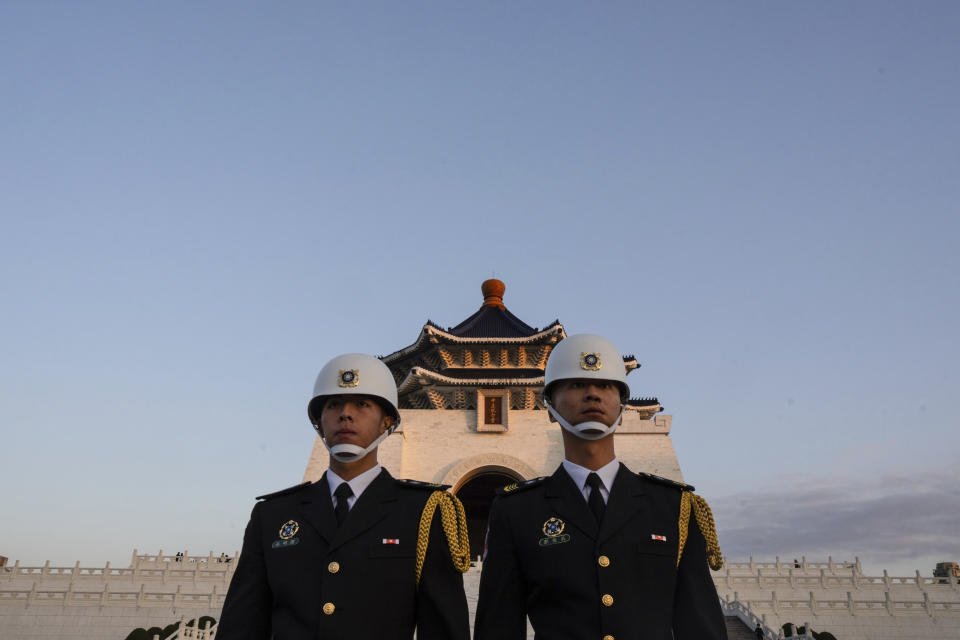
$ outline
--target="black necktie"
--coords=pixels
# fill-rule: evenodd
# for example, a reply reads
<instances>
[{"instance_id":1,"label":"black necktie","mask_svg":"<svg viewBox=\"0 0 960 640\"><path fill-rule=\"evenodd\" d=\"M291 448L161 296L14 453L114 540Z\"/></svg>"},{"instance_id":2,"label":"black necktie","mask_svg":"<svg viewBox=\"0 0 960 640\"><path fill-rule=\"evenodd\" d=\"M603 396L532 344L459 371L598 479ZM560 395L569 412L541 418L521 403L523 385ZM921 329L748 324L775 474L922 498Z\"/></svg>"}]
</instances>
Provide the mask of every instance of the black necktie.
<instances>
[{"instance_id":1,"label":"black necktie","mask_svg":"<svg viewBox=\"0 0 960 640\"><path fill-rule=\"evenodd\" d=\"M334 496L336 499L336 503L334 511L339 527L343 523L346 518L349 511L348 500L354 493L347 482L343 482L335 489Z\"/></svg>"},{"instance_id":2,"label":"black necktie","mask_svg":"<svg viewBox=\"0 0 960 640\"><path fill-rule=\"evenodd\" d=\"M588 504L596 519L598 526L602 521L605 509L605 503L601 494L600 489L603 485L601 480L596 473L592 472L587 476L586 485L592 487L588 499Z\"/></svg>"}]
</instances>

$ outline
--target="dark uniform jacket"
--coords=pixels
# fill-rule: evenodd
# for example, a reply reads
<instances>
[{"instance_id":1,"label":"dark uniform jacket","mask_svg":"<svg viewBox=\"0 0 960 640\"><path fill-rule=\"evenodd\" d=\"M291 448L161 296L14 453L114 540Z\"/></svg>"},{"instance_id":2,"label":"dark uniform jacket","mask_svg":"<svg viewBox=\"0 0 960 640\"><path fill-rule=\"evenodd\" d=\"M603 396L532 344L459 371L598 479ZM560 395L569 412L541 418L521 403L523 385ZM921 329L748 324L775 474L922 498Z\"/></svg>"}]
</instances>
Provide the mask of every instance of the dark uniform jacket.
<instances>
[{"instance_id":1,"label":"dark uniform jacket","mask_svg":"<svg viewBox=\"0 0 960 640\"><path fill-rule=\"evenodd\" d=\"M415 576L415 556L420 518L426 501L437 486L393 479L384 469L357 499L342 526L338 529L326 477L317 482L279 492L256 504L245 532L239 563L228 590L217 633L218 640L387 640L411 640L416 625L419 640L460 640L469 639L469 620L461 573L454 568L447 541L440 525L440 509L436 510L419 588Z\"/></svg>"},{"instance_id":2,"label":"dark uniform jacket","mask_svg":"<svg viewBox=\"0 0 960 640\"><path fill-rule=\"evenodd\" d=\"M551 477L526 483L496 498L490 514L486 556L483 565L475 625L475 640L524 640L527 615L539 640L706 640L727 638L717 594L707 566L705 541L692 516L681 562L677 568L679 518L681 488L668 480L655 480L632 472L621 464L610 492L602 524L599 528L583 496L562 466Z\"/></svg>"}]
</instances>

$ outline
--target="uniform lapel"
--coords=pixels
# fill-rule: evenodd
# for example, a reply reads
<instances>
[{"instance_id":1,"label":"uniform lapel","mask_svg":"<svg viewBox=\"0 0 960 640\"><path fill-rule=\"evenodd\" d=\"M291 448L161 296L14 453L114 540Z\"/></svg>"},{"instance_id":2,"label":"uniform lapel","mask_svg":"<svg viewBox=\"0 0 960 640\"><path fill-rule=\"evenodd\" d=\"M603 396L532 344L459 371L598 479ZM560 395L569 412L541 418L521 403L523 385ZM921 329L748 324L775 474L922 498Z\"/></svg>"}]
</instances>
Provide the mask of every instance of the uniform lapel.
<instances>
[{"instance_id":1,"label":"uniform lapel","mask_svg":"<svg viewBox=\"0 0 960 640\"><path fill-rule=\"evenodd\" d=\"M304 492L304 496L299 505L300 512L302 519L309 523L329 544L334 538L337 528L326 472L319 481L310 486L308 491Z\"/></svg>"},{"instance_id":2,"label":"uniform lapel","mask_svg":"<svg viewBox=\"0 0 960 640\"><path fill-rule=\"evenodd\" d=\"M395 483L391 475L384 468L363 492L352 507L341 527L337 529L330 546L331 551L363 533L387 515L387 510L383 504L397 500Z\"/></svg>"},{"instance_id":3,"label":"uniform lapel","mask_svg":"<svg viewBox=\"0 0 960 640\"><path fill-rule=\"evenodd\" d=\"M600 541L602 542L608 539L629 522L642 507L642 502L638 497L644 494L642 486L637 476L631 472L621 463L611 489L600 530Z\"/></svg>"},{"instance_id":4,"label":"uniform lapel","mask_svg":"<svg viewBox=\"0 0 960 640\"><path fill-rule=\"evenodd\" d=\"M596 539L598 534L598 527L596 521L585 500L582 493L576 486L574 482L561 465L557 470L545 483L545 496L550 507L565 520L573 524L592 538Z\"/></svg>"}]
</instances>

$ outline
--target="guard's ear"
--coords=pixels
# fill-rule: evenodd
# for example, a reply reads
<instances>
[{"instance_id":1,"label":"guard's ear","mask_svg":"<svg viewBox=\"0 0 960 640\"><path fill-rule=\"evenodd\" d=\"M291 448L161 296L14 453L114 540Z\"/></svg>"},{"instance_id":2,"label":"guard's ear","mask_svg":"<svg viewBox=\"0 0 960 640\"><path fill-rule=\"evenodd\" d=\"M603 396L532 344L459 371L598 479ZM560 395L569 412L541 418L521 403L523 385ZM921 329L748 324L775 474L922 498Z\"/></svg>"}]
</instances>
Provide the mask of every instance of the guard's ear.
<instances>
[{"instance_id":1,"label":"guard's ear","mask_svg":"<svg viewBox=\"0 0 960 640\"><path fill-rule=\"evenodd\" d=\"M381 423L381 432L385 431L392 427L396 422L395 418L391 415L384 415L383 419Z\"/></svg>"}]
</instances>

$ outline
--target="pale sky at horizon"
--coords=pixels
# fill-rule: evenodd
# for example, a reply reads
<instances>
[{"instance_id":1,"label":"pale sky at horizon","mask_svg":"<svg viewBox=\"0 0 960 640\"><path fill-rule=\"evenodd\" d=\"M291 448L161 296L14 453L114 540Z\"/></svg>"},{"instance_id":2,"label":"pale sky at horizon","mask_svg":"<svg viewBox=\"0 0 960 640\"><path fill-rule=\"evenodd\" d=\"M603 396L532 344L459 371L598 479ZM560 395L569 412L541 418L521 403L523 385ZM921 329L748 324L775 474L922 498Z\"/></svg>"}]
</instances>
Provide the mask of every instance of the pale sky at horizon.
<instances>
[{"instance_id":1,"label":"pale sky at horizon","mask_svg":"<svg viewBox=\"0 0 960 640\"><path fill-rule=\"evenodd\" d=\"M636 395L656 396L673 417L672 438L685 476L714 506L722 546L729 557L861 557L869 569L929 573L937 560L960 560L960 438L952 402L958 391L960 140L960 6L952 2L863 2L836 3L493 3L326 4L9 2L0 6L0 273L3 283L0 321L1 555L27 562L127 563L132 550L235 551L255 496L299 482L314 440L305 409L316 372L329 357L348 351L388 354L413 342L426 319L452 327L480 307L479 284L493 273L506 282L506 307L538 328L559 318L569 333L600 332L643 365L630 379Z\"/></svg>"}]
</instances>

